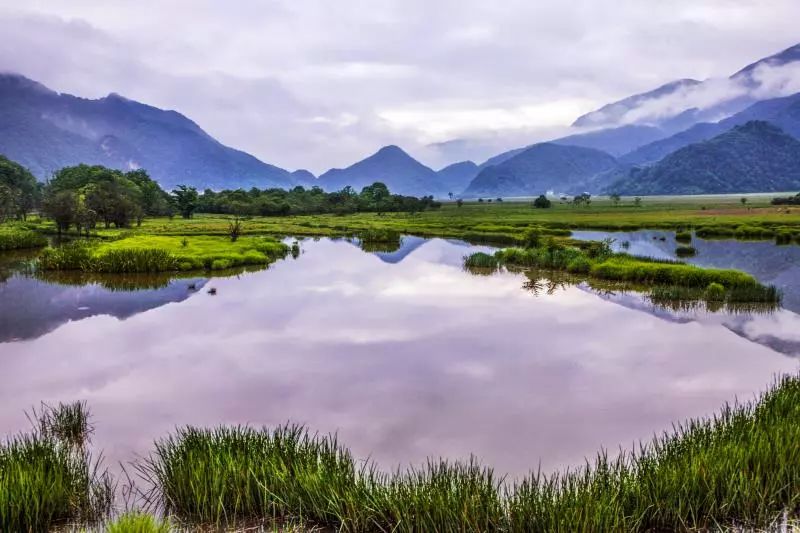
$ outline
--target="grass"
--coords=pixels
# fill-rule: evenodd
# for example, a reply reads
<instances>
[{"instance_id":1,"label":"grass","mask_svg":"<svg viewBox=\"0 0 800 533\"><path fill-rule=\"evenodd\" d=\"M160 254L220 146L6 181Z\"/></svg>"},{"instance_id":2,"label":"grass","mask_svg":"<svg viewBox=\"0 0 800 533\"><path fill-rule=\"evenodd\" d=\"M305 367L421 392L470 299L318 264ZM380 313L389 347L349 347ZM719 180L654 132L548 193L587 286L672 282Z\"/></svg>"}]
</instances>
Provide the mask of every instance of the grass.
<instances>
[{"instance_id":1,"label":"grass","mask_svg":"<svg viewBox=\"0 0 800 533\"><path fill-rule=\"evenodd\" d=\"M667 299L670 294L678 294L682 297L686 293L685 288L704 289L712 283L720 287L726 292L725 300L740 302L759 302L780 303L781 293L775 287L762 285L751 275L737 270L705 268L670 260L660 260L610 252L610 243L581 243L581 247L565 245L552 239L532 248L506 248L495 253L494 258L498 264L529 268L560 271L589 276L597 279L655 287L676 287L675 291L658 289L658 299ZM465 267L477 263L491 264L484 254L474 254L465 258Z\"/></svg>"},{"instance_id":2,"label":"grass","mask_svg":"<svg viewBox=\"0 0 800 533\"><path fill-rule=\"evenodd\" d=\"M800 507L800 408L800 378L783 377L755 402L726 406L712 418L690 420L614 458L601 451L593 462L577 469L551 475L534 473L510 485L473 459L466 463L431 460L421 468L383 474L368 462L359 466L335 437L314 435L298 425L275 428L223 427L215 429L184 428L156 443L156 450L140 467L155 487L150 500L180 519L219 527L237 523L297 521L310 526L347 531L659 531L715 529L719 527L766 527L784 512L794 517Z\"/></svg>"},{"instance_id":3,"label":"grass","mask_svg":"<svg viewBox=\"0 0 800 533\"><path fill-rule=\"evenodd\" d=\"M263 237L242 237L233 242L228 238L212 236L194 236L187 238L168 236L137 235L110 241L75 241L59 247L51 247L44 250L38 260L39 268L45 270L76 270L101 273L144 273L201 270L223 270L246 265L266 265L286 255L290 249L285 245L272 239Z\"/></svg>"},{"instance_id":4,"label":"grass","mask_svg":"<svg viewBox=\"0 0 800 533\"><path fill-rule=\"evenodd\" d=\"M479 268L496 269L499 264L499 260L493 255L482 252L477 252L464 257L464 266L467 268Z\"/></svg>"},{"instance_id":5,"label":"grass","mask_svg":"<svg viewBox=\"0 0 800 533\"><path fill-rule=\"evenodd\" d=\"M472 458L466 462L430 460L420 468L383 473L370 461L360 462L333 436L323 436L296 425L259 429L243 426L208 429L185 427L157 441L151 455L134 463L153 489L145 495L153 509L193 529L259 526L280 528L285 524L345 531L486 531L509 532L568 531L658 531L766 528L782 515L796 520L800 505L800 376L784 376L753 402L724 406L716 416L683 422L631 450L612 456L603 451L583 467L547 475L536 471L512 484ZM111 489L107 480L100 481L83 451L89 414L84 404L48 408L50 416L36 417L35 432L10 439L0 450L0 531L42 531L101 520L109 514ZM109 532L157 533L170 530L168 522L134 510L104 525Z\"/></svg>"},{"instance_id":6,"label":"grass","mask_svg":"<svg viewBox=\"0 0 800 533\"><path fill-rule=\"evenodd\" d=\"M41 247L46 246L48 242L45 236L38 232L20 225L10 224L0 224L0 251Z\"/></svg>"},{"instance_id":7,"label":"grass","mask_svg":"<svg viewBox=\"0 0 800 533\"><path fill-rule=\"evenodd\" d=\"M681 231L677 231L675 237L676 241L680 242L685 243L691 242L692 238L692 235L690 231L683 230Z\"/></svg>"},{"instance_id":8,"label":"grass","mask_svg":"<svg viewBox=\"0 0 800 533\"><path fill-rule=\"evenodd\" d=\"M697 250L693 246L689 245L680 245L676 248L675 252L678 257L692 257L697 254Z\"/></svg>"},{"instance_id":9,"label":"grass","mask_svg":"<svg viewBox=\"0 0 800 533\"><path fill-rule=\"evenodd\" d=\"M169 533L170 529L170 525L167 521L161 520L151 515L138 511L132 511L122 515L107 524L105 528L106 533Z\"/></svg>"},{"instance_id":10,"label":"grass","mask_svg":"<svg viewBox=\"0 0 800 533\"><path fill-rule=\"evenodd\" d=\"M95 522L104 518L110 510L114 490L109 475L99 470L99 464L92 461L86 447L91 430L88 412L83 404L60 404L56 407L43 406L42 410L31 417L34 427L33 432L12 437L0 446L0 531L48 531L55 527L71 524Z\"/></svg>"}]
</instances>

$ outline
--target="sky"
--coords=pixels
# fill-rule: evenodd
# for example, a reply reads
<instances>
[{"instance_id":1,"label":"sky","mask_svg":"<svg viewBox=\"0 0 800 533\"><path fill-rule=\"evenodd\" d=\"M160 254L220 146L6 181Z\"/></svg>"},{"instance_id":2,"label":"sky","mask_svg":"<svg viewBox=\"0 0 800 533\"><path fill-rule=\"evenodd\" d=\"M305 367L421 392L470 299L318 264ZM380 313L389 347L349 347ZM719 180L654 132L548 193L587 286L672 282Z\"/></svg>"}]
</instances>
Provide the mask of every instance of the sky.
<instances>
[{"instance_id":1,"label":"sky","mask_svg":"<svg viewBox=\"0 0 800 533\"><path fill-rule=\"evenodd\" d=\"M59 91L95 99L114 92L132 99L185 114L220 141L287 169L307 168L316 173L348 165L388 144L397 144L434 169L466 157L478 162L501 151L564 135L576 117L610 102L679 78L722 78L757 60L800 42L800 3L796 0L457 0L119 0L103 2L84 0L0 0L0 70L20 73Z\"/></svg>"}]
</instances>

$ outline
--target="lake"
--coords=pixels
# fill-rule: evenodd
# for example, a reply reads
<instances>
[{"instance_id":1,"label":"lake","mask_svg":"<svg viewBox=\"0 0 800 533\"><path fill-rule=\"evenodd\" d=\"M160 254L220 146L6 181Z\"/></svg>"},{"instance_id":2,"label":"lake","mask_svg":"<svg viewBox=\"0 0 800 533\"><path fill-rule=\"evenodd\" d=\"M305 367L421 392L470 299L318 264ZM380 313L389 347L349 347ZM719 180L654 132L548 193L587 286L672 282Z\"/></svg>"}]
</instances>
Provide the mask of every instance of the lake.
<instances>
[{"instance_id":1,"label":"lake","mask_svg":"<svg viewBox=\"0 0 800 533\"><path fill-rule=\"evenodd\" d=\"M24 411L40 403L87 399L95 415L94 447L103 449L108 463L130 460L149 451L153 440L180 425L303 423L323 433L336 432L358 458L370 457L386 469L425 462L426 457L468 458L472 454L501 473L517 476L539 467L546 471L577 465L603 447L615 452L687 418L712 414L726 402L751 399L780 373L797 372L800 343L799 247L732 241L694 241L699 252L693 263L748 269L763 281L781 285L786 293L785 307L769 314L734 314L659 309L637 293L598 292L586 286L532 282L523 272L474 275L461 269L463 255L488 248L447 240L406 237L400 250L368 253L346 240L303 240L299 258L282 260L266 270L222 278L163 279L144 290L122 290L103 283L69 284L36 280L14 265L18 256L3 255L0 288L0 431L5 434L29 428ZM659 231L612 236L620 243L627 239L630 253L669 256L676 247L672 235ZM576 232L578 238L603 238L605 234Z\"/></svg>"}]
</instances>

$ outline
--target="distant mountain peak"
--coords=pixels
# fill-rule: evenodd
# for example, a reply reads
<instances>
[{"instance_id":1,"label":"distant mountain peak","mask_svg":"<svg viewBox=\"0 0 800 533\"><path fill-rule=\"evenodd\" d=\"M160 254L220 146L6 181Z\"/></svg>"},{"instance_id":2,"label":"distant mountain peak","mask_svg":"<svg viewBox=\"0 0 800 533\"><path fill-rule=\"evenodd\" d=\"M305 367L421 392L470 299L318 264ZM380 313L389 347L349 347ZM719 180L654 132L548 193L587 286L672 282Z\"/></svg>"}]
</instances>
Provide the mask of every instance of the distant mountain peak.
<instances>
[{"instance_id":1,"label":"distant mountain peak","mask_svg":"<svg viewBox=\"0 0 800 533\"><path fill-rule=\"evenodd\" d=\"M44 85L21 74L12 72L0 72L0 86L9 89L24 91L31 91L46 94L56 95L57 93Z\"/></svg>"},{"instance_id":2,"label":"distant mountain peak","mask_svg":"<svg viewBox=\"0 0 800 533\"><path fill-rule=\"evenodd\" d=\"M778 53L761 59L748 65L730 77L732 79L736 79L744 77L749 77L752 72L761 66L779 66L796 61L800 61L800 43L792 46Z\"/></svg>"}]
</instances>

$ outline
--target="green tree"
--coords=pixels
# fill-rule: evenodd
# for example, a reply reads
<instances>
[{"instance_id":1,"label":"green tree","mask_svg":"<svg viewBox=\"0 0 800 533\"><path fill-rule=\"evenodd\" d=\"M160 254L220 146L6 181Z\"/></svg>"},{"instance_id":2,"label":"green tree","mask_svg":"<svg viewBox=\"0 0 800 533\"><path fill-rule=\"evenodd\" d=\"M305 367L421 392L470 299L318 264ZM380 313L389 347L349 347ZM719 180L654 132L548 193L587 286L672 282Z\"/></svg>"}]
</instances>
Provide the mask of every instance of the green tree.
<instances>
[{"instance_id":1,"label":"green tree","mask_svg":"<svg viewBox=\"0 0 800 533\"><path fill-rule=\"evenodd\" d=\"M44 213L55 222L57 229L59 235L69 230L70 226L77 221L79 209L78 200L78 195L74 192L70 190L63 190L59 191L51 191L45 196L42 207Z\"/></svg>"},{"instance_id":2,"label":"green tree","mask_svg":"<svg viewBox=\"0 0 800 533\"><path fill-rule=\"evenodd\" d=\"M172 194L173 201L178 211L184 219L188 219L192 218L195 211L197 209L199 197L196 188L184 185L180 185L175 189L173 189Z\"/></svg>"},{"instance_id":3,"label":"green tree","mask_svg":"<svg viewBox=\"0 0 800 533\"><path fill-rule=\"evenodd\" d=\"M3 189L0 193L0 219L13 217L25 220L29 212L37 206L40 200L40 187L35 177L25 168L19 164L0 155L0 185Z\"/></svg>"},{"instance_id":4,"label":"green tree","mask_svg":"<svg viewBox=\"0 0 800 533\"><path fill-rule=\"evenodd\" d=\"M614 206L618 206L621 200L621 198L620 194L616 193L612 193L609 197L612 202Z\"/></svg>"},{"instance_id":5,"label":"green tree","mask_svg":"<svg viewBox=\"0 0 800 533\"><path fill-rule=\"evenodd\" d=\"M541 195L535 199L533 203L533 207L538 208L549 208L552 206L552 202L544 195Z\"/></svg>"}]
</instances>

